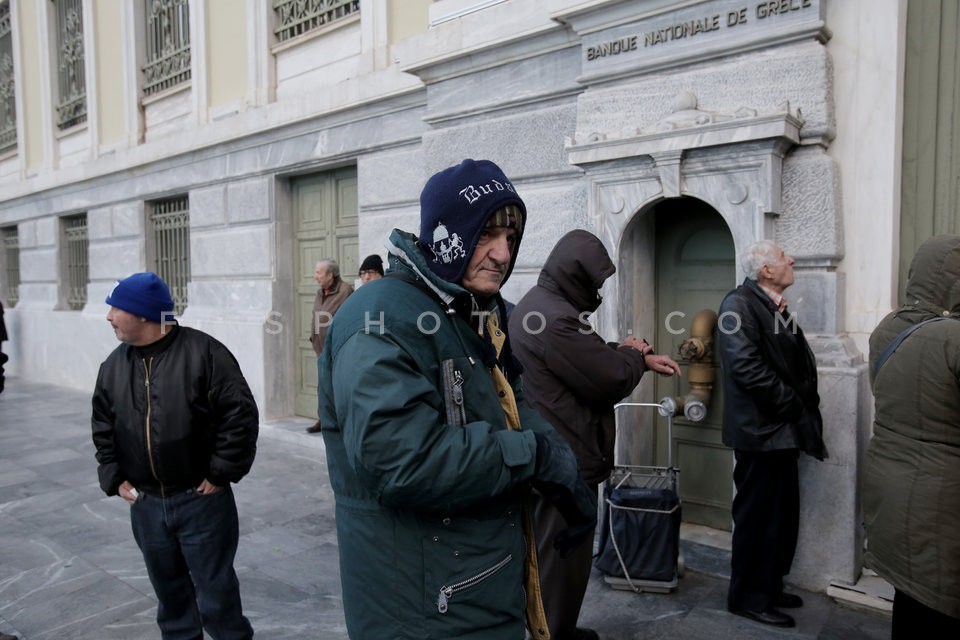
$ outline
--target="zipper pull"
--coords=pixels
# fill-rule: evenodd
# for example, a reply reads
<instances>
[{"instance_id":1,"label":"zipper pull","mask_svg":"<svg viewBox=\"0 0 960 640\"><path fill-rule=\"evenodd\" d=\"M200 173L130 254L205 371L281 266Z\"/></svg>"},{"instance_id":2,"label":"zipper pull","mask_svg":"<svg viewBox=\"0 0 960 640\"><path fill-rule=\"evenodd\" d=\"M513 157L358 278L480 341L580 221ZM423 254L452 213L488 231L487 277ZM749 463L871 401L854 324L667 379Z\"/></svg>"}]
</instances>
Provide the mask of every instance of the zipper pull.
<instances>
[{"instance_id":1,"label":"zipper pull","mask_svg":"<svg viewBox=\"0 0 960 640\"><path fill-rule=\"evenodd\" d=\"M448 587L442 587L440 590L438 599L437 604L438 612L442 614L446 613L448 609L448 598L452 593L452 589Z\"/></svg>"}]
</instances>

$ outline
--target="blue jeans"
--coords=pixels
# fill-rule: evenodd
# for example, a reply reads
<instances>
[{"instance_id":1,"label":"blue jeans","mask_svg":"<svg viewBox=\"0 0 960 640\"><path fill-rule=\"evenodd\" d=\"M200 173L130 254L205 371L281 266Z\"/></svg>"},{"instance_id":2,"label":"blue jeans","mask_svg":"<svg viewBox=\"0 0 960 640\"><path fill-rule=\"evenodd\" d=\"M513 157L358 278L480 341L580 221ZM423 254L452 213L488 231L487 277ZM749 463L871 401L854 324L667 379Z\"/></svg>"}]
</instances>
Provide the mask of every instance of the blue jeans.
<instances>
[{"instance_id":1,"label":"blue jeans","mask_svg":"<svg viewBox=\"0 0 960 640\"><path fill-rule=\"evenodd\" d=\"M214 640L247 640L253 637L253 630L248 620L243 616L238 581L233 565L239 537L238 517L233 493L230 487L209 496L190 490L166 498L142 493L131 508L131 521L134 537L142 552L150 580L158 599L157 622L164 640L202 640L204 628Z\"/></svg>"}]
</instances>

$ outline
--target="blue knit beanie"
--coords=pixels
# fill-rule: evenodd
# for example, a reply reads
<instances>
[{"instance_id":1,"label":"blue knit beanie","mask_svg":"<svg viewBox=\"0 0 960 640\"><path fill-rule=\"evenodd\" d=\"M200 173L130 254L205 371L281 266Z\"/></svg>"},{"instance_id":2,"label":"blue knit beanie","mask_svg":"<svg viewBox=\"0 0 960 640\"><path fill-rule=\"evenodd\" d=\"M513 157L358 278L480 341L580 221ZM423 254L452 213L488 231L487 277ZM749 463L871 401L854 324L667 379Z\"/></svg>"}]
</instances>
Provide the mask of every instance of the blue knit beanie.
<instances>
[{"instance_id":1,"label":"blue knit beanie","mask_svg":"<svg viewBox=\"0 0 960 640\"><path fill-rule=\"evenodd\" d=\"M174 303L167 285L156 273L150 272L134 274L117 282L105 301L109 305L144 318L149 321L159 323L170 322L173 318Z\"/></svg>"},{"instance_id":2,"label":"blue knit beanie","mask_svg":"<svg viewBox=\"0 0 960 640\"><path fill-rule=\"evenodd\" d=\"M513 226L518 230L509 268L504 276L504 283L512 271L521 240L526 211L524 203L500 168L489 160L466 159L458 165L446 169L432 176L425 185L420 196L421 210L421 225L418 244L431 270L446 282L459 283L473 254L483 229L488 226ZM490 219L497 212L496 219Z\"/></svg>"}]
</instances>

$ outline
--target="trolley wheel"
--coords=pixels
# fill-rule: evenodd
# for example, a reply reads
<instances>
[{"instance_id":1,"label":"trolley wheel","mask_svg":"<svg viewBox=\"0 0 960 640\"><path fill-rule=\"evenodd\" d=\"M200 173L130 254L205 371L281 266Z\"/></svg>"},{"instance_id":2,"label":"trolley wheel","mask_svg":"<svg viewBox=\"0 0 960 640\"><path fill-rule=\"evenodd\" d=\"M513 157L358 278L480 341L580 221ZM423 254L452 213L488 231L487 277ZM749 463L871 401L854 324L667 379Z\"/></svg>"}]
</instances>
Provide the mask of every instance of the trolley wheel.
<instances>
[{"instance_id":1,"label":"trolley wheel","mask_svg":"<svg viewBox=\"0 0 960 640\"><path fill-rule=\"evenodd\" d=\"M682 578L685 574L685 561L683 552L680 550L678 555L677 572L677 577Z\"/></svg>"}]
</instances>

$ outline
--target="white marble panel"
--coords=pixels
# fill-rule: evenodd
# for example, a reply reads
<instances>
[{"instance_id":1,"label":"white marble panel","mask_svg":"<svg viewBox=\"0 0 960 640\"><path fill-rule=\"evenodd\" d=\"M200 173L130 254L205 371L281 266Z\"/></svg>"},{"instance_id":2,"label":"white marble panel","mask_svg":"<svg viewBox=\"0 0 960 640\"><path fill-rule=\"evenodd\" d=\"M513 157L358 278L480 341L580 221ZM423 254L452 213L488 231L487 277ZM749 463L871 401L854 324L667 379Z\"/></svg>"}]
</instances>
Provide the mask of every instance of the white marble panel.
<instances>
[{"instance_id":1,"label":"white marble panel","mask_svg":"<svg viewBox=\"0 0 960 640\"><path fill-rule=\"evenodd\" d=\"M215 280L199 280L195 279L188 284L188 311L192 316L202 311L203 317L218 318L231 318L249 313L254 316L247 321L252 321L256 318L261 318L272 310L273 284L268 279Z\"/></svg>"},{"instance_id":2,"label":"white marble panel","mask_svg":"<svg viewBox=\"0 0 960 640\"><path fill-rule=\"evenodd\" d=\"M570 167L564 145L565 138L572 135L577 114L576 105L572 104L531 110L495 119L475 119L458 126L435 131L423 136L423 150L428 175L457 164L466 158L493 160L512 181L519 182L523 177L533 175L575 175L579 170Z\"/></svg>"},{"instance_id":3,"label":"white marble panel","mask_svg":"<svg viewBox=\"0 0 960 640\"><path fill-rule=\"evenodd\" d=\"M806 139L833 139L836 127L832 101L833 80L831 59L823 45L810 42L747 54L709 64L638 77L631 82L589 89L580 95L575 139L588 140L592 134L618 132L626 128L647 129L675 111L676 96L685 91L692 91L697 97L697 106L701 111L731 115L744 108L762 113L777 112L788 102L791 110L800 109L805 122L800 135Z\"/></svg>"},{"instance_id":4,"label":"white marble panel","mask_svg":"<svg viewBox=\"0 0 960 640\"><path fill-rule=\"evenodd\" d=\"M191 270L194 278L225 276L237 277L244 276L271 276L273 272L274 250L274 238L272 228L263 226L244 226L236 228L191 234Z\"/></svg>"},{"instance_id":5,"label":"white marble panel","mask_svg":"<svg viewBox=\"0 0 960 640\"><path fill-rule=\"evenodd\" d=\"M359 159L357 164L358 178L358 203L361 210L373 207L384 207L399 203L418 202L421 190L428 177L425 173L423 152L418 148L410 147L365 156Z\"/></svg>"},{"instance_id":6,"label":"white marble panel","mask_svg":"<svg viewBox=\"0 0 960 640\"><path fill-rule=\"evenodd\" d=\"M841 257L843 250L842 199L839 167L820 147L798 149L784 159L782 182L783 187L782 212L776 222L776 236L778 243L789 248L788 253L796 258L807 256L826 257Z\"/></svg>"},{"instance_id":7,"label":"white marble panel","mask_svg":"<svg viewBox=\"0 0 960 640\"><path fill-rule=\"evenodd\" d=\"M144 134L147 141L159 140L168 135L183 136L186 130L194 129L195 120L192 118L193 104L192 89L189 81L183 89L167 95L162 98L148 102L143 109L144 119Z\"/></svg>"},{"instance_id":8,"label":"white marble panel","mask_svg":"<svg viewBox=\"0 0 960 640\"><path fill-rule=\"evenodd\" d=\"M192 229L224 225L226 221L226 184L217 184L212 186L193 190L189 193L190 225Z\"/></svg>"},{"instance_id":9,"label":"white marble panel","mask_svg":"<svg viewBox=\"0 0 960 640\"><path fill-rule=\"evenodd\" d=\"M308 39L300 43L281 48L276 53L276 75L278 100L284 93L293 92L315 91L318 87L333 85L342 80L356 75L356 64L350 62L361 54L360 22L356 22ZM304 76L320 71L321 82L304 81Z\"/></svg>"},{"instance_id":10,"label":"white marble panel","mask_svg":"<svg viewBox=\"0 0 960 640\"><path fill-rule=\"evenodd\" d=\"M59 276L58 267L58 250L55 246L25 250L21 249L19 256L21 278L22 282L57 282Z\"/></svg>"},{"instance_id":11,"label":"white marble panel","mask_svg":"<svg viewBox=\"0 0 960 640\"><path fill-rule=\"evenodd\" d=\"M523 198L527 209L527 220L524 226L524 233L516 266L523 269L534 269L538 271L558 240L570 230L581 228L590 229L587 198L587 182L583 179L558 182L550 182L526 185L518 191Z\"/></svg>"},{"instance_id":12,"label":"white marble panel","mask_svg":"<svg viewBox=\"0 0 960 640\"><path fill-rule=\"evenodd\" d=\"M145 214L143 202L128 202L119 204L112 208L112 219L113 233L115 237L142 237L144 234L145 220Z\"/></svg>"},{"instance_id":13,"label":"white marble panel","mask_svg":"<svg viewBox=\"0 0 960 640\"><path fill-rule=\"evenodd\" d=\"M35 229L36 235L36 246L41 247L54 246L58 244L60 236L60 217L50 216L37 220Z\"/></svg>"},{"instance_id":14,"label":"white marble panel","mask_svg":"<svg viewBox=\"0 0 960 640\"><path fill-rule=\"evenodd\" d=\"M18 288L19 300L17 305L17 309L38 308L47 311L53 310L59 302L59 292L57 284L53 283L35 282L30 282L22 281ZM30 344L31 348L37 346Z\"/></svg>"},{"instance_id":15,"label":"white marble panel","mask_svg":"<svg viewBox=\"0 0 960 640\"><path fill-rule=\"evenodd\" d=\"M842 275L834 271L795 269L795 282L786 293L791 312L796 313L801 328L808 334L836 335L843 332L843 317L844 301L842 295L843 288ZM788 251L788 255L794 255Z\"/></svg>"},{"instance_id":16,"label":"white marble panel","mask_svg":"<svg viewBox=\"0 0 960 640\"><path fill-rule=\"evenodd\" d=\"M272 218L273 208L273 176L265 176L239 182L233 182L227 185L226 201L226 208L227 220L229 224L268 220Z\"/></svg>"},{"instance_id":17,"label":"white marble panel","mask_svg":"<svg viewBox=\"0 0 960 640\"><path fill-rule=\"evenodd\" d=\"M91 281L100 280L115 280L143 270L144 258L142 239L101 242L91 242L89 246L89 277Z\"/></svg>"},{"instance_id":18,"label":"white marble panel","mask_svg":"<svg viewBox=\"0 0 960 640\"><path fill-rule=\"evenodd\" d=\"M108 207L91 209L87 213L87 231L88 239L92 242L101 239L112 237L112 227L111 223L112 217L112 208Z\"/></svg>"},{"instance_id":19,"label":"white marble panel","mask_svg":"<svg viewBox=\"0 0 960 640\"><path fill-rule=\"evenodd\" d=\"M569 47L559 50L551 51L550 54L523 59L481 70L465 75L457 75L429 86L430 98L428 105L427 118L430 122L458 117L476 118L478 113L502 109L505 102L520 102L531 99L542 100L546 96L579 94L583 87L577 82L580 70L579 47ZM478 90L478 87L495 87L495 90ZM550 131L549 123L545 123L544 132Z\"/></svg>"},{"instance_id":20,"label":"white marble panel","mask_svg":"<svg viewBox=\"0 0 960 640\"><path fill-rule=\"evenodd\" d=\"M69 167L83 164L90 160L90 130L85 124L72 130L69 134L58 137L57 142L58 149L57 153L60 167Z\"/></svg>"}]
</instances>

